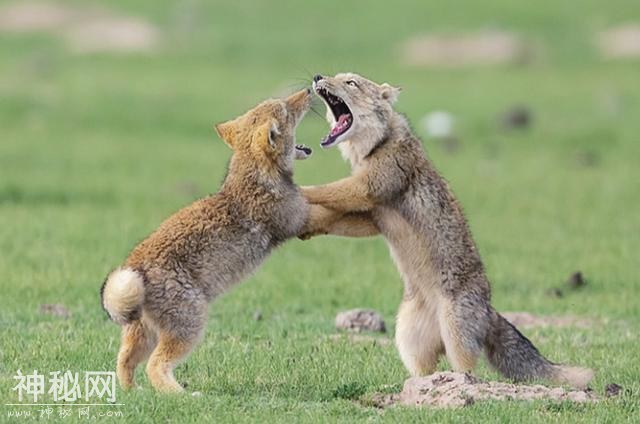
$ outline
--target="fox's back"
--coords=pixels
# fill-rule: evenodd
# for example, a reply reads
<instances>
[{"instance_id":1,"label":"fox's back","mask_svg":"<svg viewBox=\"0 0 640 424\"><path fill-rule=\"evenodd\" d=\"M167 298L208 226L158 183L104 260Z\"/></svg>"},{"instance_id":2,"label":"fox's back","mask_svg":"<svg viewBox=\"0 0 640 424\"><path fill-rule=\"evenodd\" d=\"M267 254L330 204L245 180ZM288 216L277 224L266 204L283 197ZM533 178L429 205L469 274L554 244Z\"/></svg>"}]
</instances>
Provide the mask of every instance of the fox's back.
<instances>
[{"instance_id":1,"label":"fox's back","mask_svg":"<svg viewBox=\"0 0 640 424\"><path fill-rule=\"evenodd\" d=\"M136 246L127 259L125 265L146 275L149 285L165 286L169 280L191 286L209 299L222 292L230 285L240 280L257 268L276 244L270 228L257 220L231 200L220 193L212 196L199 200L175 213L162 223L157 230Z\"/></svg>"}]
</instances>

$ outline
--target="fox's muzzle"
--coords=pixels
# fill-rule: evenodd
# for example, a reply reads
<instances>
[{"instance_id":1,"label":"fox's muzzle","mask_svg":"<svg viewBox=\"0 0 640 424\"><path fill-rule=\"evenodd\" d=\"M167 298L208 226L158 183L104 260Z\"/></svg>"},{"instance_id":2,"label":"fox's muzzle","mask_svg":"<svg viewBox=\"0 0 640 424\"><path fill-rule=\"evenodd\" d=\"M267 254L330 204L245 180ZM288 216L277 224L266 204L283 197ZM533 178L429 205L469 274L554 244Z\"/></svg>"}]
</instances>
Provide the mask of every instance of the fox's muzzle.
<instances>
[{"instance_id":1,"label":"fox's muzzle","mask_svg":"<svg viewBox=\"0 0 640 424\"><path fill-rule=\"evenodd\" d=\"M298 120L308 111L311 104L311 90L307 88L299 91L286 98L285 101L289 112L294 114Z\"/></svg>"}]
</instances>

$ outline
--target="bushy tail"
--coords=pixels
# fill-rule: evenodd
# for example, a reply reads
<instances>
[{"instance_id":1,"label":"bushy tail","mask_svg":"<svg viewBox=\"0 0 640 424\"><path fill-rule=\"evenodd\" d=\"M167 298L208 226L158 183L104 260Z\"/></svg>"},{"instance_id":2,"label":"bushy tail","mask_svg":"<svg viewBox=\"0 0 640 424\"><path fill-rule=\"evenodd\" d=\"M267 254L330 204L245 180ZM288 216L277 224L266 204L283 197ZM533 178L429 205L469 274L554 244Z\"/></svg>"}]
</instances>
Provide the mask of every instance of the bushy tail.
<instances>
[{"instance_id":1,"label":"bushy tail","mask_svg":"<svg viewBox=\"0 0 640 424\"><path fill-rule=\"evenodd\" d=\"M558 365L551 362L542 356L535 346L510 323L502 316L492 309L491 326L485 345L486 353L489 363L505 376L516 381L525 381L535 379L547 379L559 384L567 384L577 388L585 388L592 379L594 374L591 369Z\"/></svg>"},{"instance_id":2,"label":"bushy tail","mask_svg":"<svg viewBox=\"0 0 640 424\"><path fill-rule=\"evenodd\" d=\"M101 295L103 307L113 321L121 325L129 323L140 318L142 311L142 304L144 300L144 284L142 276L137 272L129 268L118 268L109 274L101 289Z\"/></svg>"}]
</instances>

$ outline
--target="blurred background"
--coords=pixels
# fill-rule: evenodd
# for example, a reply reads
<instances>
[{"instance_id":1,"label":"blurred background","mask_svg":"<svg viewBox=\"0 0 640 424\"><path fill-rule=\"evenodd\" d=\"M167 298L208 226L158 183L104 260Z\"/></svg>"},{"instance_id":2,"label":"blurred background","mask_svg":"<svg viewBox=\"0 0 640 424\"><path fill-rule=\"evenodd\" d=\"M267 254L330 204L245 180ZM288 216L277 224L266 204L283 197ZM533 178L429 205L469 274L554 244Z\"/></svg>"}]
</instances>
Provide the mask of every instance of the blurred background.
<instances>
[{"instance_id":1,"label":"blurred background","mask_svg":"<svg viewBox=\"0 0 640 424\"><path fill-rule=\"evenodd\" d=\"M593 266L610 254L611 279L632 256L631 246L638 229L638 172L640 120L640 3L633 1L542 1L531 4L510 1L396 2L327 1L320 4L295 1L19 1L0 2L0 211L4 264L33 260L41 269L57 261L56 252L83 243L98 247L100 232L123 244L115 259L171 211L194 198L216 191L230 153L212 130L213 124L236 116L266 97L285 95L308 84L313 74L355 71L379 82L386 81L404 88L397 108L408 116L429 153L459 195L489 263L497 260L492 251L505 249L505 257L522 261L529 274L559 258L575 263L564 267ZM327 130L325 120L311 112L299 129L299 140L317 148L312 160L298 164L296 179L305 184L327 182L349 172L336 150L320 151L317 144ZM113 215L123 208L136 216ZM323 117L325 109L318 101L316 108ZM145 225L130 221L139 215ZM501 266L489 268L499 275Z\"/></svg>"},{"instance_id":2,"label":"blurred background","mask_svg":"<svg viewBox=\"0 0 640 424\"><path fill-rule=\"evenodd\" d=\"M82 1L12 0L0 2L0 304L3 322L17 330L40 319L35 311L43 303L61 303L85 323L88 334L98 325L117 339L117 329L104 321L97 294L103 277L126 256L127 252L174 210L218 189L231 153L214 133L212 124L235 117L267 97L285 95L310 84L312 75L351 71L404 88L396 108L406 114L437 167L448 180L463 205L493 285L496 308L619 319L638 325L637 272L640 226L640 2L633 0L594 0L517 2L509 0L465 1L269 1L139 0ZM251 280L220 301L212 313L215 322L243 328L226 316L249 316L259 309L268 317L277 314L301 332L331 328L335 311L358 306L377 308L391 323L401 296L401 283L382 240L317 239L291 242L278 251ZM312 159L296 164L296 181L301 184L323 183L349 174L337 149L322 151L318 144L327 131L323 106L316 101L317 115L310 112L299 128L298 139L316 150ZM581 272L588 284L576 291L564 282L574 272ZM600 349L590 346L603 355L610 341L602 333ZM8 363L26 362L17 348ZM579 351L569 348L561 359L572 359ZM630 342L620 329L621 350Z\"/></svg>"}]
</instances>

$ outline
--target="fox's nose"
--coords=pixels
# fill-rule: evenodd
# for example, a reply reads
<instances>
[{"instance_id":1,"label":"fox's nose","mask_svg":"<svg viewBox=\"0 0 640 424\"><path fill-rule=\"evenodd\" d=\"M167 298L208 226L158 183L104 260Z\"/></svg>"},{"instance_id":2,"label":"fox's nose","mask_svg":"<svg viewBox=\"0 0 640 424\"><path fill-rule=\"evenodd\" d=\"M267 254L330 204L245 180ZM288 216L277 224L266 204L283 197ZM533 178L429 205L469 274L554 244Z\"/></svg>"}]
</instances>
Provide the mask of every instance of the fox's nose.
<instances>
[{"instance_id":1,"label":"fox's nose","mask_svg":"<svg viewBox=\"0 0 640 424\"><path fill-rule=\"evenodd\" d=\"M323 76L319 74L318 74L313 77L313 81L317 83L318 82L323 79Z\"/></svg>"}]
</instances>

